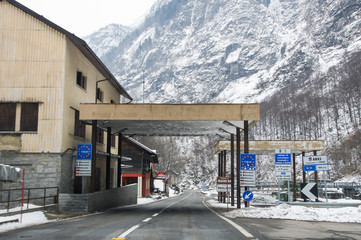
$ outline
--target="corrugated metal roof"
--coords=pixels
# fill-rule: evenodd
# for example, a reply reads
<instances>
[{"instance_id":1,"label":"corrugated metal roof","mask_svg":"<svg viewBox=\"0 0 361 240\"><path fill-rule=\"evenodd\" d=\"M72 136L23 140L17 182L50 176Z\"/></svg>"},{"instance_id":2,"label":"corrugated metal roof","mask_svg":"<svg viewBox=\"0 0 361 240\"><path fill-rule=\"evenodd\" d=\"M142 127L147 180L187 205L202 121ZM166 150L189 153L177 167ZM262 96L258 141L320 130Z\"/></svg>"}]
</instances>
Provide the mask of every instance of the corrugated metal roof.
<instances>
[{"instance_id":1,"label":"corrugated metal roof","mask_svg":"<svg viewBox=\"0 0 361 240\"><path fill-rule=\"evenodd\" d=\"M121 95L130 100L134 100L120 84L109 70L97 56L87 44L85 41L78 37L74 34L69 32L68 31L35 12L14 0L4 0L14 6L18 8L42 22L46 24L50 27L60 32L70 39L74 44L84 55L105 77L110 79L110 82L113 86Z\"/></svg>"}]
</instances>

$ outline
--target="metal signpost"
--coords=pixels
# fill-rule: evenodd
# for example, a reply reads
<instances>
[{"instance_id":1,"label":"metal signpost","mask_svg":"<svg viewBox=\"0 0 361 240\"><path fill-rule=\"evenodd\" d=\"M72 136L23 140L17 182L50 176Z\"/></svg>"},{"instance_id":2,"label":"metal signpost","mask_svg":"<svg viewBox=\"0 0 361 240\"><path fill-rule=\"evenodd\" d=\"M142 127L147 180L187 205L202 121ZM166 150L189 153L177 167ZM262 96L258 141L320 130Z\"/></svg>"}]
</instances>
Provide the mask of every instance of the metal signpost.
<instances>
[{"instance_id":1,"label":"metal signpost","mask_svg":"<svg viewBox=\"0 0 361 240\"><path fill-rule=\"evenodd\" d=\"M328 202L327 190L326 181L326 175L325 171L327 171L329 170L328 159L328 155L311 155L307 156L303 156L303 159L304 171L307 171L307 175L308 177L307 181L309 185L309 171L324 171L325 194L326 202Z\"/></svg>"},{"instance_id":2,"label":"metal signpost","mask_svg":"<svg viewBox=\"0 0 361 240\"><path fill-rule=\"evenodd\" d=\"M278 200L280 200L280 182L283 181L287 181L288 189L288 202L290 199L290 182L289 182L292 178L292 164L291 149L275 149L275 167L276 179L278 183Z\"/></svg>"},{"instance_id":3,"label":"metal signpost","mask_svg":"<svg viewBox=\"0 0 361 240\"><path fill-rule=\"evenodd\" d=\"M256 155L254 154L241 154L240 167L241 171L240 174L240 178L241 186L255 186L256 166Z\"/></svg>"},{"instance_id":4,"label":"metal signpost","mask_svg":"<svg viewBox=\"0 0 361 240\"><path fill-rule=\"evenodd\" d=\"M241 154L240 165L240 185L243 186L247 187L251 186L255 186L256 182L255 180L256 178L256 154ZM247 208L250 205L246 204L245 204Z\"/></svg>"}]
</instances>

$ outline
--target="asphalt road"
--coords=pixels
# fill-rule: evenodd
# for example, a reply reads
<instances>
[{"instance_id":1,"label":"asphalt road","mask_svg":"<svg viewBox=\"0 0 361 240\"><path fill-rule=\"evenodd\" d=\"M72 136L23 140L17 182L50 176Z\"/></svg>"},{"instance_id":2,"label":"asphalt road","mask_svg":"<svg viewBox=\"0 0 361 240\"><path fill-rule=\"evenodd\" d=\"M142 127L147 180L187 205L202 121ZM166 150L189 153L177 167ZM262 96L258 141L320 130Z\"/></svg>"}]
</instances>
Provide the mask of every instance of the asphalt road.
<instances>
[{"instance_id":1,"label":"asphalt road","mask_svg":"<svg viewBox=\"0 0 361 240\"><path fill-rule=\"evenodd\" d=\"M242 218L228 219L219 214L218 210L209 209L204 203L204 197L198 192L188 192L177 197L149 204L129 207L116 208L100 213L68 219L22 229L15 230L0 234L0 239L19 239L23 240L38 239L94 239L98 240L127 239L204 239L208 240L215 239L361 239L361 224L349 224L318 222L307 222L283 220L257 219Z\"/></svg>"}]
</instances>

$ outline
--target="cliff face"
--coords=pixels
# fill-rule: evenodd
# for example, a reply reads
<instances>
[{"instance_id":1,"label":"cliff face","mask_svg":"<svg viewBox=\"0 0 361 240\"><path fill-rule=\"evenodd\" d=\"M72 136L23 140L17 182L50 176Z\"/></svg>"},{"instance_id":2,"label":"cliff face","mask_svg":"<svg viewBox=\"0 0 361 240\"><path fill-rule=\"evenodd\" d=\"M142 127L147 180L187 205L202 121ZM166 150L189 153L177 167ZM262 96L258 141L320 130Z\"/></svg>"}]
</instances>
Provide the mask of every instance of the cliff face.
<instances>
[{"instance_id":1,"label":"cliff face","mask_svg":"<svg viewBox=\"0 0 361 240\"><path fill-rule=\"evenodd\" d=\"M307 0L219 0L215 1L189 0L164 0L157 2L143 24L117 44L116 37L118 29L104 38L93 42L94 37L87 38L91 46L98 54L136 101L141 102L143 98L143 79L145 102L258 102L290 84L300 89L316 76L327 73L329 68L341 62L345 56L361 49L361 31L360 2L344 0L339 1L325 0L321 1Z\"/></svg>"}]
</instances>

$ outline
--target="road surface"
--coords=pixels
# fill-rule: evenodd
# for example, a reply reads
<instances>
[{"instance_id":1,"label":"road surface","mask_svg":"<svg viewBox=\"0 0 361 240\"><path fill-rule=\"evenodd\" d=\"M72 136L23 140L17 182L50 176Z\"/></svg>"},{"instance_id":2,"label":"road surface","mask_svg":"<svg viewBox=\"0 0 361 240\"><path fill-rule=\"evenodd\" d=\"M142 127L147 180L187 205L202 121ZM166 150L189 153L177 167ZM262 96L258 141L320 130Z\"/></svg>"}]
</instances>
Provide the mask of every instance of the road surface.
<instances>
[{"instance_id":1,"label":"road surface","mask_svg":"<svg viewBox=\"0 0 361 240\"><path fill-rule=\"evenodd\" d=\"M116 208L103 212L49 223L32 227L0 233L0 239L17 239L21 240L42 239L94 239L98 240L127 239L165 239L169 240L176 239L204 239L208 240L215 239L328 239L361 239L361 224L352 224L317 222L308 222L283 220L239 218L231 219L223 217L217 210L213 210L204 204L206 199L198 192L187 192L179 196L150 204Z\"/></svg>"}]
</instances>

